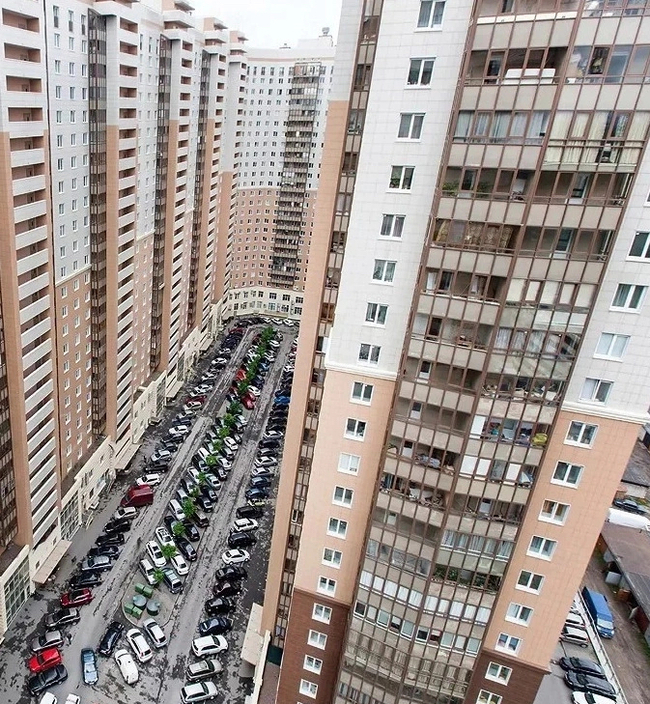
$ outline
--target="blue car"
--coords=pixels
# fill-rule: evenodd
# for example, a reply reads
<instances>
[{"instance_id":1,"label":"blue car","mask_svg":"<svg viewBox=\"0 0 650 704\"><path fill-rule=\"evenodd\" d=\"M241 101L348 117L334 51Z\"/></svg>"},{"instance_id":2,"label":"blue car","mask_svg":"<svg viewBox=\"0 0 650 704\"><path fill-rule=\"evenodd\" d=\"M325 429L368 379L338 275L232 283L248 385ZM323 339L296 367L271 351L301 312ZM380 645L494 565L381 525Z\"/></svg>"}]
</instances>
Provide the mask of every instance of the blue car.
<instances>
[{"instance_id":1,"label":"blue car","mask_svg":"<svg viewBox=\"0 0 650 704\"><path fill-rule=\"evenodd\" d=\"M274 403L274 407L285 406L289 405L290 401L290 397L288 396L280 396L275 399Z\"/></svg>"}]
</instances>

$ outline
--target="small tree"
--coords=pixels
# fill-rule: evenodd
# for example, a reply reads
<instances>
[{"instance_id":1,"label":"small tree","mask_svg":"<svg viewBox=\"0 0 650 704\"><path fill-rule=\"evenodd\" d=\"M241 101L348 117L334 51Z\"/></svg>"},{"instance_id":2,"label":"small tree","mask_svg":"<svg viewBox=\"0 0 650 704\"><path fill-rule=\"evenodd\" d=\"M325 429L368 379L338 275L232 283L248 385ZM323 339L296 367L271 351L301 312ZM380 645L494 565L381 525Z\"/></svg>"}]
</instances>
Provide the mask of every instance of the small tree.
<instances>
[{"instance_id":1,"label":"small tree","mask_svg":"<svg viewBox=\"0 0 650 704\"><path fill-rule=\"evenodd\" d=\"M161 546L161 552L163 556L166 560L170 560L172 558L177 554L177 550L176 546L169 544L165 544ZM185 527L181 524L180 524L183 528Z\"/></svg>"},{"instance_id":2,"label":"small tree","mask_svg":"<svg viewBox=\"0 0 650 704\"><path fill-rule=\"evenodd\" d=\"M274 334L273 328L269 326L263 329L261 333L261 341L263 342L267 342L273 338Z\"/></svg>"},{"instance_id":3,"label":"small tree","mask_svg":"<svg viewBox=\"0 0 650 704\"><path fill-rule=\"evenodd\" d=\"M156 585L160 584L163 580L164 576L163 570L159 568L155 568L153 572L152 576L155 581Z\"/></svg>"},{"instance_id":4,"label":"small tree","mask_svg":"<svg viewBox=\"0 0 650 704\"><path fill-rule=\"evenodd\" d=\"M188 497L188 498L183 500L181 504L182 509L185 515L188 519L192 518L196 513L196 507L194 503L193 499Z\"/></svg>"},{"instance_id":5,"label":"small tree","mask_svg":"<svg viewBox=\"0 0 650 704\"><path fill-rule=\"evenodd\" d=\"M205 485L207 478L207 473L203 471L199 471L198 476L198 482L199 486L201 486Z\"/></svg>"},{"instance_id":6,"label":"small tree","mask_svg":"<svg viewBox=\"0 0 650 704\"><path fill-rule=\"evenodd\" d=\"M185 526L182 522L178 521L172 525L172 533L174 537L183 537L186 535L187 531Z\"/></svg>"},{"instance_id":7,"label":"small tree","mask_svg":"<svg viewBox=\"0 0 650 704\"><path fill-rule=\"evenodd\" d=\"M234 416L238 415L242 412L243 408L242 404L238 401L233 401L229 406L227 410L228 413Z\"/></svg>"}]
</instances>

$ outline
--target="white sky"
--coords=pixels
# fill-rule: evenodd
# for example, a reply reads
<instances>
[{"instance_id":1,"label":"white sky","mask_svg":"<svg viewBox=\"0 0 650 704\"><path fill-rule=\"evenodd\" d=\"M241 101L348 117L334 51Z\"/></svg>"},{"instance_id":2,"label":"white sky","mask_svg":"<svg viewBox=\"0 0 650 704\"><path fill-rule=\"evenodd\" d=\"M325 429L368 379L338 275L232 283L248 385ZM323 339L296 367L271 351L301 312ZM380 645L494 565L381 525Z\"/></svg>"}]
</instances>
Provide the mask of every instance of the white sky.
<instances>
[{"instance_id":1,"label":"white sky","mask_svg":"<svg viewBox=\"0 0 650 704\"><path fill-rule=\"evenodd\" d=\"M248 39L248 47L277 48L286 43L294 47L298 39L318 37L323 27L329 27L331 36L337 37L341 0L195 0L191 3L195 8L195 16L214 16L222 20L229 28L242 30Z\"/></svg>"}]
</instances>

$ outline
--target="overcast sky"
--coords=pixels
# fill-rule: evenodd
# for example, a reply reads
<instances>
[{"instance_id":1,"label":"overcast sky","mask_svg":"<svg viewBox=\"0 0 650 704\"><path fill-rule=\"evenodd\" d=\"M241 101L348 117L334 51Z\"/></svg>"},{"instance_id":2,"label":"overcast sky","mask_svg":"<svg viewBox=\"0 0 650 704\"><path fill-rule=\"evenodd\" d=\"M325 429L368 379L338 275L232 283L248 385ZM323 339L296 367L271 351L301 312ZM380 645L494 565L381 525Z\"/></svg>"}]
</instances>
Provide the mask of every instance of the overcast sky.
<instances>
[{"instance_id":1,"label":"overcast sky","mask_svg":"<svg viewBox=\"0 0 650 704\"><path fill-rule=\"evenodd\" d=\"M323 27L330 27L330 32L335 38L337 33L341 4L341 0L194 0L195 14L202 16L215 16L220 19L230 28L242 30L249 40L248 46L255 47L276 48L286 43L294 47L298 39L318 37Z\"/></svg>"}]
</instances>

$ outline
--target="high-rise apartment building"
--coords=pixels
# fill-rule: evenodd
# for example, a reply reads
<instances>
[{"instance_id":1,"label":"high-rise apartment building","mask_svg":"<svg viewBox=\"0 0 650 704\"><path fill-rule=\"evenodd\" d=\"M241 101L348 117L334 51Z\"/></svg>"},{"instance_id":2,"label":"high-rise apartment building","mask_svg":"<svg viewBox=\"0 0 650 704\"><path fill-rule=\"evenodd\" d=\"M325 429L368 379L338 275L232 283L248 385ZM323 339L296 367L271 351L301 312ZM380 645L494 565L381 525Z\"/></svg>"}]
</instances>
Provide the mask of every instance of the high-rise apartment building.
<instances>
[{"instance_id":1,"label":"high-rise apartment building","mask_svg":"<svg viewBox=\"0 0 650 704\"><path fill-rule=\"evenodd\" d=\"M38 582L47 578L102 491L133 454L149 420L159 415L167 399L176 396L196 357L213 339L220 296L217 251L221 210L231 208L228 173L238 144L234 124L244 116L239 100L246 83L243 35L227 31L219 20L195 18L186 0L123 2L63 0L51 4L7 0L2 3L2 57L0 61L2 249L0 265L0 405L2 417L0 479L0 635ZM222 164L222 135L229 135L227 160ZM226 116L226 97L237 95Z\"/></svg>"},{"instance_id":2,"label":"high-rise apartment building","mask_svg":"<svg viewBox=\"0 0 650 704\"><path fill-rule=\"evenodd\" d=\"M325 33L317 39L300 41L295 48L267 49L249 49L247 53L247 82L245 96L245 115L241 129L242 150L238 176L234 189L235 211L231 226L225 273L223 317L260 313L299 318L302 311L304 287L314 219L314 205L317 189L334 55L332 37Z\"/></svg>"},{"instance_id":3,"label":"high-rise apartment building","mask_svg":"<svg viewBox=\"0 0 650 704\"><path fill-rule=\"evenodd\" d=\"M283 653L277 698L283 704L363 702L367 704L525 704L533 701L557 643L558 635L648 407L648 304L650 155L646 147L650 122L648 18L644 4L545 0L527 1L344 0L320 178L293 393L275 523L263 625Z\"/></svg>"}]
</instances>

